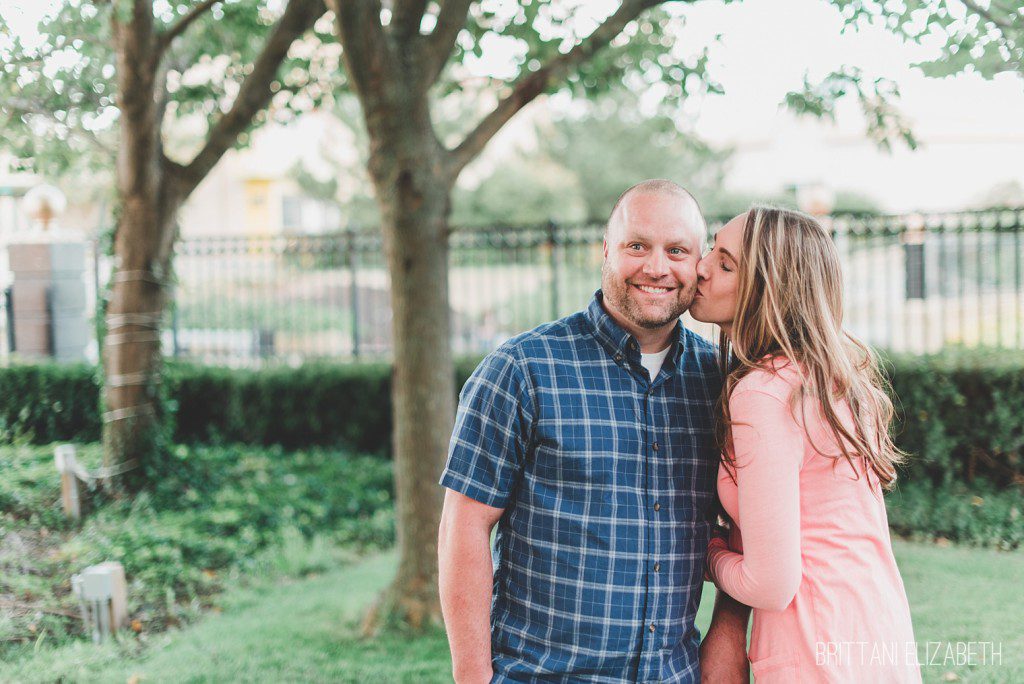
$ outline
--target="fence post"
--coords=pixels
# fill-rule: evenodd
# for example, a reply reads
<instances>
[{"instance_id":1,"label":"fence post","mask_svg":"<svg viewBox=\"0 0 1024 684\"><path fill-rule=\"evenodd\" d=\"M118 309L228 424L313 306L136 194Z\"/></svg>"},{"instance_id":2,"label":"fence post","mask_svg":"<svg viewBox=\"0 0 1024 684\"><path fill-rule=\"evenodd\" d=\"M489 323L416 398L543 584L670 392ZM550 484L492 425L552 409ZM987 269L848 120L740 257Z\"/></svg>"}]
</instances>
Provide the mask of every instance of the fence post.
<instances>
[{"instance_id":1,"label":"fence post","mask_svg":"<svg viewBox=\"0 0 1024 684\"><path fill-rule=\"evenodd\" d=\"M355 238L355 231L351 226L346 229L347 244L346 257L351 279L350 292L350 301L352 332L352 353L354 358L358 359L360 355L359 309L357 283L357 266L355 254L356 243Z\"/></svg>"},{"instance_id":2,"label":"fence post","mask_svg":"<svg viewBox=\"0 0 1024 684\"><path fill-rule=\"evenodd\" d=\"M105 313L100 285L100 277L99 273L100 263L100 239L101 229L98 224L96 231L96 236L91 240L92 254L93 297L94 323L94 333L97 344L97 358L102 361L103 355L104 319ZM102 215L105 210L101 205L100 215Z\"/></svg>"},{"instance_id":3,"label":"fence post","mask_svg":"<svg viewBox=\"0 0 1024 684\"><path fill-rule=\"evenodd\" d=\"M921 353L928 349L928 334L929 330L927 300L926 259L926 228L924 218L918 214L912 214L906 217L900 238L902 243L904 262L904 297L905 303L903 319L904 343L908 350ZM911 343L911 331L913 327L913 318L917 318L920 328L916 337L923 342L921 346L915 348Z\"/></svg>"},{"instance_id":4,"label":"fence post","mask_svg":"<svg viewBox=\"0 0 1024 684\"><path fill-rule=\"evenodd\" d=\"M8 349L9 354L16 351L15 344L15 320L13 308L13 291L10 285L4 291L4 302L6 318L6 322Z\"/></svg>"},{"instance_id":5,"label":"fence post","mask_svg":"<svg viewBox=\"0 0 1024 684\"><path fill-rule=\"evenodd\" d=\"M550 268L551 274L551 287L552 320L557 320L560 316L559 288L560 272L560 257L558 246L557 224L550 219L547 223Z\"/></svg>"},{"instance_id":6,"label":"fence post","mask_svg":"<svg viewBox=\"0 0 1024 684\"><path fill-rule=\"evenodd\" d=\"M172 356L177 359L180 355L179 332L179 316L177 294L177 288L175 288L174 295L171 300L171 332Z\"/></svg>"},{"instance_id":7,"label":"fence post","mask_svg":"<svg viewBox=\"0 0 1024 684\"><path fill-rule=\"evenodd\" d=\"M47 285L45 292L45 305L47 321L46 324L46 340L47 354L52 358L57 357L56 340L56 333L55 328L56 324L55 315L54 286L52 283Z\"/></svg>"},{"instance_id":8,"label":"fence post","mask_svg":"<svg viewBox=\"0 0 1024 684\"><path fill-rule=\"evenodd\" d=\"M1024 220L1024 211L1017 213L1014 228L1014 255L1015 291L1017 303L1014 309L1015 335L1016 348L1020 349L1024 347L1022 343L1022 334L1024 334L1024 322L1021 315L1022 301L1024 294L1022 290L1022 271L1021 264L1023 256L1021 247L1022 218Z\"/></svg>"}]
</instances>

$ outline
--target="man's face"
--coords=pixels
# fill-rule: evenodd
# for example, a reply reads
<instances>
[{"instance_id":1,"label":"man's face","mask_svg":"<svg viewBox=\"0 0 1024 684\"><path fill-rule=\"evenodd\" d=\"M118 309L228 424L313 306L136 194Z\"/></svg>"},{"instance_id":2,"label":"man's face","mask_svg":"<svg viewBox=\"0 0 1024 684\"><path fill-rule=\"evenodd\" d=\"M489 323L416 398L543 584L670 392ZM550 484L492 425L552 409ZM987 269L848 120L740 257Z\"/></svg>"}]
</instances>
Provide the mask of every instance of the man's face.
<instances>
[{"instance_id":1,"label":"man's face","mask_svg":"<svg viewBox=\"0 0 1024 684\"><path fill-rule=\"evenodd\" d=\"M611 219L604 245L604 261L602 271L602 288L606 307L640 328L654 329L673 324L688 308L693 300L697 278L695 269L700 258L704 232L704 225L695 203L687 198L663 194L635 194L625 199L617 216Z\"/></svg>"}]
</instances>

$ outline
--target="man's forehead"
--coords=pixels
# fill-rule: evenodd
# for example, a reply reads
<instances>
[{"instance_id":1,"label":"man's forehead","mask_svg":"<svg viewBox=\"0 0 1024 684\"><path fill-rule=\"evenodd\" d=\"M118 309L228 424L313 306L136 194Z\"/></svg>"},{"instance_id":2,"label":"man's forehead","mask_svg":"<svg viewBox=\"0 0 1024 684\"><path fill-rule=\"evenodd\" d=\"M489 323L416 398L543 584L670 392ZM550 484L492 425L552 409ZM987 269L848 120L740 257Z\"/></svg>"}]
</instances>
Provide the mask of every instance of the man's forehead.
<instances>
[{"instance_id":1,"label":"man's forehead","mask_svg":"<svg viewBox=\"0 0 1024 684\"><path fill-rule=\"evenodd\" d=\"M696 203L691 197L670 193L647 194L640 193L625 199L610 224L612 231L618 226L618 232L625 238L642 236L656 226L672 233L678 233L680 239L696 236L698 241L703 242L705 238L704 222Z\"/></svg>"}]
</instances>

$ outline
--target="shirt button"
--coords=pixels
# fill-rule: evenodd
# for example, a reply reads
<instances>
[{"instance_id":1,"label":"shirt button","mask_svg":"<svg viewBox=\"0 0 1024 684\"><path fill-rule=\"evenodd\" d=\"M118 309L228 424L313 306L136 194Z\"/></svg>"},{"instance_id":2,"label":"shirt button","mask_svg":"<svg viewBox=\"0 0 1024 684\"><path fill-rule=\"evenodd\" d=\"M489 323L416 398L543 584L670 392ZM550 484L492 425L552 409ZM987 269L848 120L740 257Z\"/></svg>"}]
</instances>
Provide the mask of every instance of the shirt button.
<instances>
[{"instance_id":1,"label":"shirt button","mask_svg":"<svg viewBox=\"0 0 1024 684\"><path fill-rule=\"evenodd\" d=\"M620 363L623 359L623 358L622 354L616 354L614 358L614 360L618 363Z\"/></svg>"},{"instance_id":2,"label":"shirt button","mask_svg":"<svg viewBox=\"0 0 1024 684\"><path fill-rule=\"evenodd\" d=\"M654 451L658 451L659 449L659 444L656 442L655 441L652 445L652 447Z\"/></svg>"},{"instance_id":3,"label":"shirt button","mask_svg":"<svg viewBox=\"0 0 1024 684\"><path fill-rule=\"evenodd\" d=\"M649 631L653 633L656 629L656 625L653 623L651 623L649 627Z\"/></svg>"},{"instance_id":4,"label":"shirt button","mask_svg":"<svg viewBox=\"0 0 1024 684\"><path fill-rule=\"evenodd\" d=\"M660 511L661 505L660 507L660 503L656 502L653 507L655 511Z\"/></svg>"},{"instance_id":5,"label":"shirt button","mask_svg":"<svg viewBox=\"0 0 1024 684\"><path fill-rule=\"evenodd\" d=\"M660 572L660 562L656 562L654 566L654 571L656 572Z\"/></svg>"}]
</instances>

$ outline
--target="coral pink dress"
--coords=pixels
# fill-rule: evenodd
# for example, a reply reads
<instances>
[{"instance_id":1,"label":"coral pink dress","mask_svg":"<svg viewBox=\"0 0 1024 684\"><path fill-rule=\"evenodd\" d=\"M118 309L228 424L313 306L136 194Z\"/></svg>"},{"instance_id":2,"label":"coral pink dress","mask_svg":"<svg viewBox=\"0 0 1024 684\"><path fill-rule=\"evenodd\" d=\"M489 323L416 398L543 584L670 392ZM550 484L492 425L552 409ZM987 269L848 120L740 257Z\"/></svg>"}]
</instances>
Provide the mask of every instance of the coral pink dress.
<instances>
[{"instance_id":1,"label":"coral pink dress","mask_svg":"<svg viewBox=\"0 0 1024 684\"><path fill-rule=\"evenodd\" d=\"M724 508L739 528L739 553L730 550L722 539L713 539L708 555L708 574L719 588L754 610L749 658L756 683L807 682L921 682L908 601L892 549L879 479L855 458L856 472L845 459L820 455L811 444L830 454L841 453L816 405L807 404L806 425L799 409L791 412L789 398L800 382L795 366L777 358L774 372L755 370L739 382L730 400L737 479L735 484L723 463L719 470L718 491ZM852 419L848 406L841 404L838 416L852 429Z\"/></svg>"}]
</instances>

